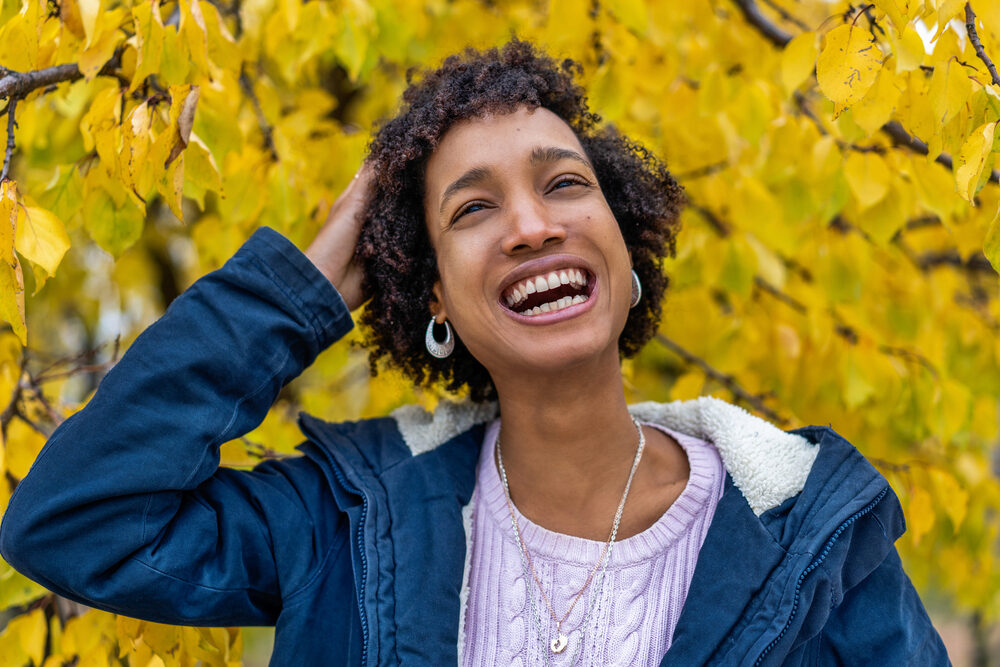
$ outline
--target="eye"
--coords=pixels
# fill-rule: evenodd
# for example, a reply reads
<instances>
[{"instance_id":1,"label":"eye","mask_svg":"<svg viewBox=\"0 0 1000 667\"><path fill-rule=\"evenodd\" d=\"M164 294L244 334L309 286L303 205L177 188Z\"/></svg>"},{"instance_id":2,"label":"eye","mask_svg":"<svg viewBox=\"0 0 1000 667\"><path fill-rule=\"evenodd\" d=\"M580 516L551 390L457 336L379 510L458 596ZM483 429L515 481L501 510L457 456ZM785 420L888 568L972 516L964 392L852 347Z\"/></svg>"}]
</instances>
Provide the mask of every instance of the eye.
<instances>
[{"instance_id":1,"label":"eye","mask_svg":"<svg viewBox=\"0 0 1000 667\"><path fill-rule=\"evenodd\" d=\"M550 186L550 192L555 190L562 189L576 185L588 187L591 185L589 181L578 175L562 175L555 179Z\"/></svg>"},{"instance_id":2,"label":"eye","mask_svg":"<svg viewBox=\"0 0 1000 667\"><path fill-rule=\"evenodd\" d=\"M464 205L457 211L452 220L452 224L453 224L465 215L477 212L486 208L486 203L478 201L473 201Z\"/></svg>"}]
</instances>

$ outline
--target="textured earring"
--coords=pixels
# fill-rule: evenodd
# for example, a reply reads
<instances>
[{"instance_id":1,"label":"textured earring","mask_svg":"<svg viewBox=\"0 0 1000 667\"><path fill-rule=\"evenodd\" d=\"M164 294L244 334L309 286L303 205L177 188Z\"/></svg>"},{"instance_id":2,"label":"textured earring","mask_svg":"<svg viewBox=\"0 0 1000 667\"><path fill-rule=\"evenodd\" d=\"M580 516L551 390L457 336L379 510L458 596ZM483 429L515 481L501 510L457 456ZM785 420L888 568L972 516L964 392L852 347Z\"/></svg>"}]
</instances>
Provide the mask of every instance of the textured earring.
<instances>
[{"instance_id":1,"label":"textured earring","mask_svg":"<svg viewBox=\"0 0 1000 667\"><path fill-rule=\"evenodd\" d=\"M455 344L449 323L445 320L443 324L446 332L445 340L439 343L435 338L434 333L435 318L432 317L427 328L425 338L425 344L428 351L432 356L441 359L446 358L452 354Z\"/></svg>"},{"instance_id":2,"label":"textured earring","mask_svg":"<svg viewBox=\"0 0 1000 667\"><path fill-rule=\"evenodd\" d=\"M630 305L630 308L635 308L638 304L641 298L642 292L641 284L638 276L634 269L631 271L632 281L632 297Z\"/></svg>"}]
</instances>

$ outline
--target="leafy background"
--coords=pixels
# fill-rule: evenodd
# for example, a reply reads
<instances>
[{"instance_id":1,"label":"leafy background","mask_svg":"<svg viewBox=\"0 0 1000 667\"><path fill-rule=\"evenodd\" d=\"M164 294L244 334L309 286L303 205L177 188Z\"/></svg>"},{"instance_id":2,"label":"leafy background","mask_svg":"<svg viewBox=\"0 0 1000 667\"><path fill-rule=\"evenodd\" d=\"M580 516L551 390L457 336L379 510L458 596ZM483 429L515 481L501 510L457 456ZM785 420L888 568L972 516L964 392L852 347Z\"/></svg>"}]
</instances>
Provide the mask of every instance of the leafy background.
<instances>
[{"instance_id":1,"label":"leafy background","mask_svg":"<svg viewBox=\"0 0 1000 667\"><path fill-rule=\"evenodd\" d=\"M219 266L260 225L272 226L305 248L362 158L372 123L395 110L410 67L431 65L466 45L499 45L515 34L582 62L591 103L601 115L666 159L690 196L659 336L625 370L633 400L671 400L711 394L735 401L787 428L810 423L829 424L857 444L890 481L905 506L909 530L899 543L906 567L946 632L956 664L995 664L1000 597L998 457L1000 174L995 168L1000 112L1000 4L991 0L879 0L870 5L824 0L619 0L134 0L0 0L0 150L5 155L0 185L0 426L3 447L0 510L57 423L82 406L127 344L197 277ZM0 665L233 665L266 661L268 637L235 629L175 628L95 612L51 595L0 562ZM224 462L235 467L290 453L301 438L293 419L300 408L334 419L379 415L404 402L436 403L437 392L415 392L393 372L369 379L363 352L340 343L284 391L264 423L247 437L223 446Z\"/></svg>"}]
</instances>

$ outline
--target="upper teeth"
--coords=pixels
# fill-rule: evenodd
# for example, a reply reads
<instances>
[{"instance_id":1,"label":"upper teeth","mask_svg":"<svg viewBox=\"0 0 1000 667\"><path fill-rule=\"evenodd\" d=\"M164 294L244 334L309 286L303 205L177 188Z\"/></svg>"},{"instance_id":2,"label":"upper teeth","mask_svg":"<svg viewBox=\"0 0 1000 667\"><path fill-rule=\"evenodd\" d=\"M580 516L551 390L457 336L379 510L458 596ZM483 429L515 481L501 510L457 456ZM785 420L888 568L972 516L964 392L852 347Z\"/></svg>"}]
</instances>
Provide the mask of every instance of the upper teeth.
<instances>
[{"instance_id":1,"label":"upper teeth","mask_svg":"<svg viewBox=\"0 0 1000 667\"><path fill-rule=\"evenodd\" d=\"M569 268L543 274L520 281L514 287L509 289L505 297L508 306L513 307L526 299L529 294L546 291L562 285L570 284L581 288L587 285L587 273L580 269Z\"/></svg>"}]
</instances>

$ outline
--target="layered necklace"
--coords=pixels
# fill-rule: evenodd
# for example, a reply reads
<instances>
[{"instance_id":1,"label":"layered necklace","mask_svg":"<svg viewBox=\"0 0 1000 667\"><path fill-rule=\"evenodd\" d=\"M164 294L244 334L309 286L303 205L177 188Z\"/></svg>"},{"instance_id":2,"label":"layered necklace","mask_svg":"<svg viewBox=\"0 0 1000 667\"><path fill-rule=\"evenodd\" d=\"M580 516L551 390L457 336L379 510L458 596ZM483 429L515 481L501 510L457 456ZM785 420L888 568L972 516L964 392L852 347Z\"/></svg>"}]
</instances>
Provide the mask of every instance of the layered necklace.
<instances>
[{"instance_id":1,"label":"layered necklace","mask_svg":"<svg viewBox=\"0 0 1000 667\"><path fill-rule=\"evenodd\" d=\"M575 663L581 651L592 611L603 587L604 574L614 545L627 497L645 445L644 434L638 421L632 416L632 420L638 432L638 445L629 475L607 540L597 561L583 585L573 598L568 608L561 618L557 616L533 565L530 554L523 541L510 493L507 475L503 462L500 439L498 435L496 446L497 465L499 470L511 519L516 542L521 552L521 562L525 582L528 582L529 572L537 585L542 598L555 624L555 635L549 642L550 654L546 654L546 663L551 661L551 654L561 654L567 647L569 642L568 636L562 631L562 625L569 616L578 601L600 569L599 581L596 594L592 595L583 621L580 626L580 641L574 652L571 664ZM533 619L538 630L540 640L544 641L545 634L530 591L526 591L531 607Z\"/></svg>"}]
</instances>

